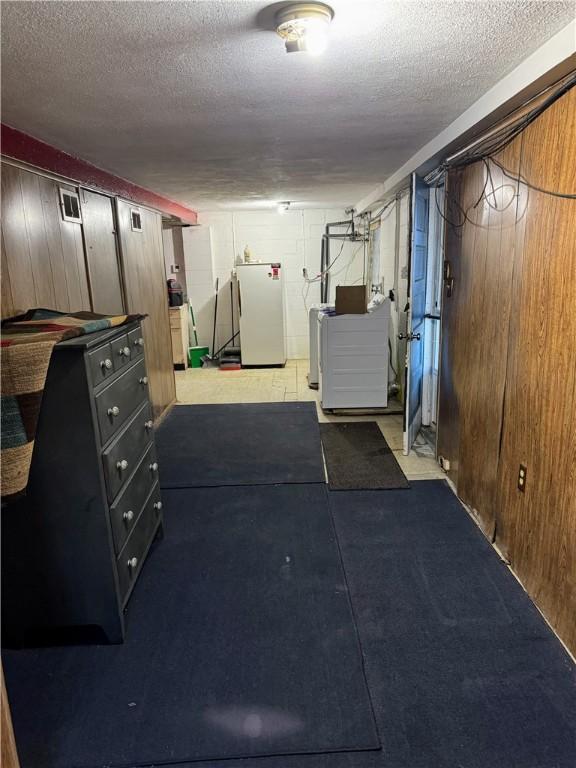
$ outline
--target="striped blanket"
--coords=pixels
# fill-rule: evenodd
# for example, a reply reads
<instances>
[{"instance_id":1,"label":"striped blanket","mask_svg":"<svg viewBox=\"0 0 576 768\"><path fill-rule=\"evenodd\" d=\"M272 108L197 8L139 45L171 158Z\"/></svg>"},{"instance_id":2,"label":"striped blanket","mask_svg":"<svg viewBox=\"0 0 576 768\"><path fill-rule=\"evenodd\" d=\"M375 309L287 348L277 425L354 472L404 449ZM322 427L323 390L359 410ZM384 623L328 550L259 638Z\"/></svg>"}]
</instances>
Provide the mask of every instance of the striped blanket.
<instances>
[{"instance_id":1,"label":"striped blanket","mask_svg":"<svg viewBox=\"0 0 576 768\"><path fill-rule=\"evenodd\" d=\"M1 494L3 501L12 499L23 493L27 485L43 391L53 348L58 341L120 325L140 316L107 316L86 312L67 314L47 309L33 309L22 315L3 321L1 331L1 434L0 438L1 458Z\"/></svg>"}]
</instances>

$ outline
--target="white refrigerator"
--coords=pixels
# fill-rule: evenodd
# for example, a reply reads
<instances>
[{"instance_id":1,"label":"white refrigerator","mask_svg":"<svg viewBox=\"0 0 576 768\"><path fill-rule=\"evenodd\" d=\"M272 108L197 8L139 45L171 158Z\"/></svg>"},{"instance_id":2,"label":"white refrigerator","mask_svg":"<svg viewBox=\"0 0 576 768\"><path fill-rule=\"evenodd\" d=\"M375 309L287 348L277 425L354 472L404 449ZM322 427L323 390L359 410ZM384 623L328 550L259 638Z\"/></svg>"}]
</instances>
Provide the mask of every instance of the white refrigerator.
<instances>
[{"instance_id":1,"label":"white refrigerator","mask_svg":"<svg viewBox=\"0 0 576 768\"><path fill-rule=\"evenodd\" d=\"M284 277L281 262L241 264L236 267L240 334L241 362L245 366L285 365L286 359Z\"/></svg>"}]
</instances>

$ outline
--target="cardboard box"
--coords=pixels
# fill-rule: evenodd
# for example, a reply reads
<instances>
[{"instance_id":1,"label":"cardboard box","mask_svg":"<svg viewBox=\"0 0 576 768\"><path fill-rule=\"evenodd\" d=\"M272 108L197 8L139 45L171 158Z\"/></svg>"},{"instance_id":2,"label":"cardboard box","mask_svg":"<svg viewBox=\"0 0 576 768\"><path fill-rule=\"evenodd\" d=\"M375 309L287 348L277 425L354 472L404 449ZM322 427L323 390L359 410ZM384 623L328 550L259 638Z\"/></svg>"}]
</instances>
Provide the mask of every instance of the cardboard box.
<instances>
[{"instance_id":1,"label":"cardboard box","mask_svg":"<svg viewBox=\"0 0 576 768\"><path fill-rule=\"evenodd\" d=\"M367 311L367 290L365 285L359 286L336 286L336 293L335 309L337 315L346 314L365 314Z\"/></svg>"}]
</instances>

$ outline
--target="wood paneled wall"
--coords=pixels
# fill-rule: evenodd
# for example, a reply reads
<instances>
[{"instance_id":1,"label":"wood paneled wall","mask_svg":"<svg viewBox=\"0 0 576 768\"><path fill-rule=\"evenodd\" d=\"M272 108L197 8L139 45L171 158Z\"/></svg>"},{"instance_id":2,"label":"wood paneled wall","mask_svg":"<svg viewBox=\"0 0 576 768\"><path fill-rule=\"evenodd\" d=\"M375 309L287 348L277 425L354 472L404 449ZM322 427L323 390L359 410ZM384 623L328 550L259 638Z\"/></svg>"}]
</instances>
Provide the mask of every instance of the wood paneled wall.
<instances>
[{"instance_id":1,"label":"wood paneled wall","mask_svg":"<svg viewBox=\"0 0 576 768\"><path fill-rule=\"evenodd\" d=\"M117 210L126 293L127 309L130 313L138 312L148 314L143 324L145 333L145 349L150 381L150 392L156 418L174 401L176 396L166 287L165 266L162 248L162 227L161 214L139 207L142 219L143 232L131 231L130 212L134 206L119 200Z\"/></svg>"},{"instance_id":2,"label":"wood paneled wall","mask_svg":"<svg viewBox=\"0 0 576 768\"><path fill-rule=\"evenodd\" d=\"M161 233L161 214L141 207L143 232L132 232L129 212L133 205L119 201L120 216L116 222L114 198L87 190L80 190L83 224L62 220L58 188L77 188L4 162L2 168L2 209L1 254L2 318L35 307L46 307L66 311L91 310L103 313L142 312L151 316L144 324L144 328L151 397L156 418L175 400L175 391Z\"/></svg>"},{"instance_id":3,"label":"wood paneled wall","mask_svg":"<svg viewBox=\"0 0 576 768\"><path fill-rule=\"evenodd\" d=\"M83 231L91 299L93 311L104 314L122 314L125 310L115 222L114 201L107 196L83 189L81 195L83 218L82 227Z\"/></svg>"},{"instance_id":4,"label":"wood paneled wall","mask_svg":"<svg viewBox=\"0 0 576 768\"><path fill-rule=\"evenodd\" d=\"M455 280L453 297L444 299L438 451L451 462L450 473L461 498L472 508L484 530L498 545L541 610L571 650L576 652L576 399L576 200L558 199L515 183L492 165L495 193L476 206L486 183L486 168L482 162L450 173L448 219L445 252ZM576 192L576 88L557 101L496 158L508 169L545 189ZM524 493L517 488L519 464L528 467ZM462 210L467 211L469 220L460 227Z\"/></svg>"},{"instance_id":5,"label":"wood paneled wall","mask_svg":"<svg viewBox=\"0 0 576 768\"><path fill-rule=\"evenodd\" d=\"M1 176L2 197L2 316L6 317L32 307L45 307L65 311L87 310L91 309L81 225L63 220L60 211L58 186L63 186L50 179L3 163Z\"/></svg>"},{"instance_id":6,"label":"wood paneled wall","mask_svg":"<svg viewBox=\"0 0 576 768\"><path fill-rule=\"evenodd\" d=\"M6 690L3 671L0 665L0 768L19 768L20 765L17 752L12 722L9 703Z\"/></svg>"}]
</instances>

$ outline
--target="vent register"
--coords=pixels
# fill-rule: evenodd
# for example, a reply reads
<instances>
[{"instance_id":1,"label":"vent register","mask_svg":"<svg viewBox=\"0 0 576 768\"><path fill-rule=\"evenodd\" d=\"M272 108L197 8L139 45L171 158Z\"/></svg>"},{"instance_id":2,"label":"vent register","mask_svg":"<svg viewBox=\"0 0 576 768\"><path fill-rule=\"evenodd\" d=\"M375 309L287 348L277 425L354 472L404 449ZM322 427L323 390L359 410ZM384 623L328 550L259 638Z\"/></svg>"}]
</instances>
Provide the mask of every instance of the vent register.
<instances>
[{"instance_id":1,"label":"vent register","mask_svg":"<svg viewBox=\"0 0 576 768\"><path fill-rule=\"evenodd\" d=\"M82 216L79 192L65 188L59 188L59 194L61 211L63 220L71 222L82 223ZM131 231L143 232L141 212L135 208L131 208L130 213Z\"/></svg>"}]
</instances>

